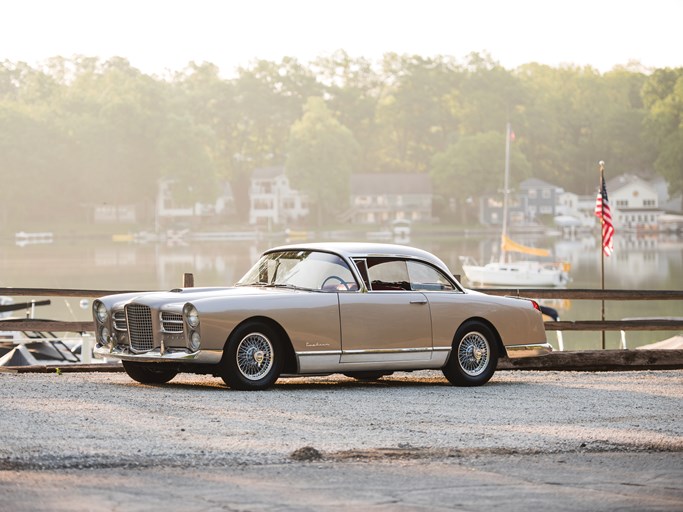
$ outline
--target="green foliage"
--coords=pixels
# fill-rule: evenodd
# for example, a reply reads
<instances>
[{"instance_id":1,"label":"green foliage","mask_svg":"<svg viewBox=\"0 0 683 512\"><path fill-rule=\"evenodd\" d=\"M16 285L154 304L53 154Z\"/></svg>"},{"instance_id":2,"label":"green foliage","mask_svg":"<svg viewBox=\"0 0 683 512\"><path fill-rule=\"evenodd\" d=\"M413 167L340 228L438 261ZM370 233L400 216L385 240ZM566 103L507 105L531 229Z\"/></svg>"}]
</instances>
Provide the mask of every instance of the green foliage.
<instances>
[{"instance_id":1,"label":"green foliage","mask_svg":"<svg viewBox=\"0 0 683 512\"><path fill-rule=\"evenodd\" d=\"M504 188L505 148L505 133L490 131L483 133L463 136L445 151L435 155L432 162L432 177L436 186L435 189L442 191L442 195L456 200L456 208L460 211L462 223L476 219L476 208L467 208L467 205L476 204L476 199L483 193L496 194ZM510 153L511 179L510 186L514 188L514 185L529 176L530 166L518 145L513 142ZM472 220L465 217L468 213L473 216Z\"/></svg>"},{"instance_id":2,"label":"green foliage","mask_svg":"<svg viewBox=\"0 0 683 512\"><path fill-rule=\"evenodd\" d=\"M643 100L648 112L646 123L646 133L657 149L657 153L654 168L668 180L670 194L683 192L683 68L656 70L647 80L643 89Z\"/></svg>"},{"instance_id":3,"label":"green foliage","mask_svg":"<svg viewBox=\"0 0 683 512\"><path fill-rule=\"evenodd\" d=\"M333 220L333 215L341 212L348 208L349 178L356 165L358 150L358 145L350 130L342 125L333 115L321 98L310 98L305 106L303 117L292 126L286 166L287 173L294 187L307 193L310 201L318 213L318 223Z\"/></svg>"},{"instance_id":4,"label":"green foliage","mask_svg":"<svg viewBox=\"0 0 683 512\"><path fill-rule=\"evenodd\" d=\"M461 72L453 62L441 58L427 59L417 56L401 56L390 54L384 57L383 66L389 82L380 99L377 110L378 130L382 146L378 149L379 157L374 169L390 172L428 172L431 157L437 151L445 149L452 134L456 133L459 121L451 112L453 99L451 93L454 85L461 81Z\"/></svg>"},{"instance_id":5,"label":"green foliage","mask_svg":"<svg viewBox=\"0 0 683 512\"><path fill-rule=\"evenodd\" d=\"M320 219L329 219L346 208L349 173L384 172L431 173L436 183L442 211L454 200L459 207L484 192L502 188L505 124L511 122L517 137L513 146L512 177L515 182L531 175L578 193L593 193L597 184L597 161L606 160L608 174L659 172L669 181L670 192L683 191L683 69L659 69L649 73L634 65L602 74L589 67L552 67L531 63L509 71L485 54L471 54L462 64L449 57L386 54L378 63L351 57L341 51L306 65L288 57L279 62L259 60L225 78L213 63L194 64L166 79L144 74L121 57L103 61L92 57L52 58L36 69L24 63L0 62L0 221L44 215L35 202L47 203L65 220L83 220L92 205L132 203L152 209L160 179L172 181L175 205L182 206L215 199L221 181L230 180L241 218L247 213L249 176L258 167L286 164L292 183L308 192Z\"/></svg>"}]
</instances>

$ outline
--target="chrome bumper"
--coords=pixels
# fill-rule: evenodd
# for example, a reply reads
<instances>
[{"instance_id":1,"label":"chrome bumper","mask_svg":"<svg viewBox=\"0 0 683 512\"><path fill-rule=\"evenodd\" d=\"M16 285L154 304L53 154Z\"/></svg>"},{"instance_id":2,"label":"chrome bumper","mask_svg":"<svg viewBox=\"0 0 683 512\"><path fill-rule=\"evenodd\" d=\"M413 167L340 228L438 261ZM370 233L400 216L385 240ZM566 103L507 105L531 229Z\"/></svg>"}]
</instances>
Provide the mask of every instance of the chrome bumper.
<instances>
[{"instance_id":1,"label":"chrome bumper","mask_svg":"<svg viewBox=\"0 0 683 512\"><path fill-rule=\"evenodd\" d=\"M162 354L160 349L154 349L144 353L132 353L129 349L122 347L116 347L112 349L99 344L93 351L96 358L117 359L128 361L155 362L182 362L206 364L216 364L220 362L223 352L219 350L200 350L196 352L191 352L186 349L175 349L171 350L167 349Z\"/></svg>"},{"instance_id":2,"label":"chrome bumper","mask_svg":"<svg viewBox=\"0 0 683 512\"><path fill-rule=\"evenodd\" d=\"M552 346L548 343L544 343L542 344L509 345L508 344L505 348L510 359L528 357L535 357L547 355L553 351Z\"/></svg>"}]
</instances>

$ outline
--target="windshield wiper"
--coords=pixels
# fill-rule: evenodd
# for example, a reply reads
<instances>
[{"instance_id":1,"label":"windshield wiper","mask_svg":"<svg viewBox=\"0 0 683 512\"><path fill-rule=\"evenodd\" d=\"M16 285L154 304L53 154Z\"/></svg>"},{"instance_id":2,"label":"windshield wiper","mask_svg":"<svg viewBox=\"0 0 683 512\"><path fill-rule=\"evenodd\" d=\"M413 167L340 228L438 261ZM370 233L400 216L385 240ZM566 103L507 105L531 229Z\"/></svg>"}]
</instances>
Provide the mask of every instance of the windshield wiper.
<instances>
[{"instance_id":1,"label":"windshield wiper","mask_svg":"<svg viewBox=\"0 0 683 512\"><path fill-rule=\"evenodd\" d=\"M272 283L274 284L269 284L265 285L266 287L283 288L298 290L302 290L309 291L313 290L311 288L303 287L287 283Z\"/></svg>"}]
</instances>

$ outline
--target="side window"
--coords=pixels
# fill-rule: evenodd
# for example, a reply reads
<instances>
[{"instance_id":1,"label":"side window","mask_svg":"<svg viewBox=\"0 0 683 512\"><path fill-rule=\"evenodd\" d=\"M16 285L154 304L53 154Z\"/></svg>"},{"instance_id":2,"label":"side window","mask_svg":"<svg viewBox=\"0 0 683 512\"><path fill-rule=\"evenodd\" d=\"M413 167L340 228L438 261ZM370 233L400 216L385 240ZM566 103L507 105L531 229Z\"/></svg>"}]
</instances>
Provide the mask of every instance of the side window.
<instances>
[{"instance_id":1,"label":"side window","mask_svg":"<svg viewBox=\"0 0 683 512\"><path fill-rule=\"evenodd\" d=\"M429 291L453 291L455 286L438 270L428 265L413 261L408 261L407 266L412 290Z\"/></svg>"},{"instance_id":2,"label":"side window","mask_svg":"<svg viewBox=\"0 0 683 512\"><path fill-rule=\"evenodd\" d=\"M366 260L363 258L358 258L353 260L356 265L363 280L368 291L371 289L370 282L368 274L368 268Z\"/></svg>"},{"instance_id":3,"label":"side window","mask_svg":"<svg viewBox=\"0 0 683 512\"><path fill-rule=\"evenodd\" d=\"M373 291L393 291L410 290L410 283L406 261L386 258L367 258L368 276Z\"/></svg>"}]
</instances>

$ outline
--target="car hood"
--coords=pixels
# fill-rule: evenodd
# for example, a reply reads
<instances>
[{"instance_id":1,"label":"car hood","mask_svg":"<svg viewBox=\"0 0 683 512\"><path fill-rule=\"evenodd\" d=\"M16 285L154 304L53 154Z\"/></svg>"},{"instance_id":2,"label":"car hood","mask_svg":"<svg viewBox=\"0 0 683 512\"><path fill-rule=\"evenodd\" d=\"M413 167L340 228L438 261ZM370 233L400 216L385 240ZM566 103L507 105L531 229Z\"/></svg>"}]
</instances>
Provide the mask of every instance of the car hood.
<instances>
[{"instance_id":1,"label":"car hood","mask_svg":"<svg viewBox=\"0 0 683 512\"><path fill-rule=\"evenodd\" d=\"M236 287L213 287L176 289L168 291L143 292L112 295L100 298L108 307L118 309L130 302L146 305L155 308L165 308L184 305L185 303L214 299L225 299L231 297L235 298L260 295L309 293L305 291L283 288L248 286L240 286Z\"/></svg>"}]
</instances>

